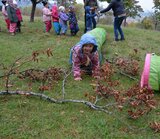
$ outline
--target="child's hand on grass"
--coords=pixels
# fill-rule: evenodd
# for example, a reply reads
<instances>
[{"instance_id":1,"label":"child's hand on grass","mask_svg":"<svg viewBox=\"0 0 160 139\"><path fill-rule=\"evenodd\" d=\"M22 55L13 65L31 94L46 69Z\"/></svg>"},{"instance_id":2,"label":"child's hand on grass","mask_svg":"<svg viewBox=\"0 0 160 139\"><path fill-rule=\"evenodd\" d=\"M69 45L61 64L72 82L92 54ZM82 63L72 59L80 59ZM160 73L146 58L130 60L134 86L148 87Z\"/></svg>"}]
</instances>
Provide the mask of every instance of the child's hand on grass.
<instances>
[{"instance_id":1,"label":"child's hand on grass","mask_svg":"<svg viewBox=\"0 0 160 139\"><path fill-rule=\"evenodd\" d=\"M100 79L100 76L96 75L97 76L93 76L94 79Z\"/></svg>"},{"instance_id":2,"label":"child's hand on grass","mask_svg":"<svg viewBox=\"0 0 160 139\"><path fill-rule=\"evenodd\" d=\"M77 77L73 79L76 81L81 81L83 79L81 77Z\"/></svg>"}]
</instances>

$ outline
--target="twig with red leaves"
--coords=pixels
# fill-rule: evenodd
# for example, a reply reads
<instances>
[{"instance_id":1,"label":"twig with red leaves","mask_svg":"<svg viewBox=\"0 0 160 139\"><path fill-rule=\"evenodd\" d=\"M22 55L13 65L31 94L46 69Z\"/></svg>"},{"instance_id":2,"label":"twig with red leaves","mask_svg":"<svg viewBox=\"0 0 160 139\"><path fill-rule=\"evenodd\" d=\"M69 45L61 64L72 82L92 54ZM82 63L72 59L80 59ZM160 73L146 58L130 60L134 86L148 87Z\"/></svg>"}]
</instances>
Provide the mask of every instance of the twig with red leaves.
<instances>
[{"instance_id":1,"label":"twig with red leaves","mask_svg":"<svg viewBox=\"0 0 160 139\"><path fill-rule=\"evenodd\" d=\"M152 129L156 132L160 132L160 122L152 122L154 123L150 123L150 128Z\"/></svg>"},{"instance_id":2,"label":"twig with red leaves","mask_svg":"<svg viewBox=\"0 0 160 139\"><path fill-rule=\"evenodd\" d=\"M7 93L9 90L9 86L10 88L9 81L10 75L13 73L15 66L17 62L18 61L22 58L18 58L18 60L17 58L13 64L12 64L7 72L4 77L7 77L5 78L6 82L5 85Z\"/></svg>"},{"instance_id":3,"label":"twig with red leaves","mask_svg":"<svg viewBox=\"0 0 160 139\"><path fill-rule=\"evenodd\" d=\"M45 50L41 51L35 51L33 52L31 57L29 57L25 58L21 57L15 60L11 66L8 67L10 68L6 68L3 63L1 64L0 65L2 68L3 66L2 70L5 70L5 74L0 76L0 78L5 78L5 85L7 93L9 91L9 87L13 86L10 84L9 85L10 81L10 75L17 74L17 75L23 72L19 72L19 68L23 65L32 61L37 61L38 63L38 58L39 54L43 53L44 54L46 53L48 57L53 56L52 52L50 48L48 48L48 49L44 51Z\"/></svg>"},{"instance_id":4,"label":"twig with red leaves","mask_svg":"<svg viewBox=\"0 0 160 139\"><path fill-rule=\"evenodd\" d=\"M95 81L96 87L95 92L96 90L96 94L107 99L107 98L112 96L115 100L118 109L122 111L123 107L127 107L128 109L128 113L130 117L131 118L136 119L143 115L148 113L149 112L153 109L155 109L156 103L156 102L153 97L154 95L152 90L145 88L141 89L138 84L132 87L124 93L115 89L116 86L120 84L119 83L115 81L113 81L111 77L113 76L114 72L113 68L110 63L108 63L106 62L102 67L100 77L101 78Z\"/></svg>"}]
</instances>

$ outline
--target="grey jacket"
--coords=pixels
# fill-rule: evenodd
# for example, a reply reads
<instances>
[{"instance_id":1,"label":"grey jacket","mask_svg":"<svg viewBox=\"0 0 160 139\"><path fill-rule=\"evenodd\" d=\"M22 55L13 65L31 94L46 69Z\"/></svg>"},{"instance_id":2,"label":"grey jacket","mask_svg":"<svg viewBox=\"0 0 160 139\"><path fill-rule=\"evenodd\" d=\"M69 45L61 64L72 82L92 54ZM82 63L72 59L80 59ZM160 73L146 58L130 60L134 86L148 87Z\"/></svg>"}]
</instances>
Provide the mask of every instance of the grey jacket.
<instances>
[{"instance_id":1,"label":"grey jacket","mask_svg":"<svg viewBox=\"0 0 160 139\"><path fill-rule=\"evenodd\" d=\"M18 22L18 18L16 14L16 9L15 9L9 5L7 7L7 11L8 17L11 23L17 23Z\"/></svg>"}]
</instances>

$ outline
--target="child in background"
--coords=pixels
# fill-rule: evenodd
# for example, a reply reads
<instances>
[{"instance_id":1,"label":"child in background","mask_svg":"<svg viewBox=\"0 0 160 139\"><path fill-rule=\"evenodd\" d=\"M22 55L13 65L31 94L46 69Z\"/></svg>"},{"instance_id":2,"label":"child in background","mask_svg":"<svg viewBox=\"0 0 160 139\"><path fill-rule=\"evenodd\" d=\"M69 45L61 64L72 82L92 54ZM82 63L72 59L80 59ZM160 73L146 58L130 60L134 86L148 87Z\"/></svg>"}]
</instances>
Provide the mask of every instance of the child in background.
<instances>
[{"instance_id":1,"label":"child in background","mask_svg":"<svg viewBox=\"0 0 160 139\"><path fill-rule=\"evenodd\" d=\"M59 16L58 9L57 5L54 4L52 8L52 16L53 26L56 34L59 35L60 35L60 30L61 30L59 22Z\"/></svg>"},{"instance_id":2,"label":"child in background","mask_svg":"<svg viewBox=\"0 0 160 139\"><path fill-rule=\"evenodd\" d=\"M10 26L9 31L13 37L13 35L15 35L17 23L18 22L18 18L16 14L16 11L17 7L14 3L13 5L13 0L7 0L8 6L7 7L7 11L8 17L10 21Z\"/></svg>"},{"instance_id":3,"label":"child in background","mask_svg":"<svg viewBox=\"0 0 160 139\"><path fill-rule=\"evenodd\" d=\"M93 24L92 29L96 28L97 23L95 17L95 16L92 17L92 26ZM95 10L96 10L93 6L91 9L91 14L93 15L95 14Z\"/></svg>"},{"instance_id":4,"label":"child in background","mask_svg":"<svg viewBox=\"0 0 160 139\"><path fill-rule=\"evenodd\" d=\"M49 9L48 6L48 2L44 1L42 1L44 7L42 11L43 13L43 21L45 24L45 30L46 32L50 32L52 26L51 23L51 17L52 13Z\"/></svg>"},{"instance_id":5,"label":"child in background","mask_svg":"<svg viewBox=\"0 0 160 139\"><path fill-rule=\"evenodd\" d=\"M18 18L17 27L16 28L16 32L21 32L21 28L22 16L21 11L18 7L17 2L14 0L13 3L14 4L17 6L16 10L16 14Z\"/></svg>"},{"instance_id":6,"label":"child in background","mask_svg":"<svg viewBox=\"0 0 160 139\"><path fill-rule=\"evenodd\" d=\"M92 25L93 21L92 23L94 17L98 15L97 14L96 15L94 11L92 14L90 6L86 6L85 8L86 18L86 25L85 29L86 27L86 32L87 32L93 29L93 23Z\"/></svg>"},{"instance_id":7,"label":"child in background","mask_svg":"<svg viewBox=\"0 0 160 139\"><path fill-rule=\"evenodd\" d=\"M16 30L17 32L21 32L21 22L23 21L21 12L19 8L17 8L16 12L17 18L18 16L17 29Z\"/></svg>"},{"instance_id":8,"label":"child in background","mask_svg":"<svg viewBox=\"0 0 160 139\"><path fill-rule=\"evenodd\" d=\"M92 12L93 14L93 9L95 13L95 9L99 8L98 7L98 0L83 0L84 4L84 9L86 6L90 6L91 10L92 8ZM96 26L95 18L94 17L92 18L93 28ZM85 27L86 27L86 11L85 14L85 19L84 17L85 23ZM85 28L84 32L85 34L87 30L85 29L87 28Z\"/></svg>"},{"instance_id":9,"label":"child in background","mask_svg":"<svg viewBox=\"0 0 160 139\"><path fill-rule=\"evenodd\" d=\"M69 25L71 33L72 36L76 35L79 30L78 24L75 12L74 11L74 7L73 6L69 6L69 10L68 14L69 18Z\"/></svg>"},{"instance_id":10,"label":"child in background","mask_svg":"<svg viewBox=\"0 0 160 139\"><path fill-rule=\"evenodd\" d=\"M72 64L72 68L74 77L74 80L79 81L83 79L81 77L83 73L85 73L89 75L91 75L95 78L98 78L99 74L100 63L99 62L99 57L97 47L97 43L95 39L92 35L88 34L84 34L81 38L80 42L76 45L72 47L70 54L70 63Z\"/></svg>"},{"instance_id":11,"label":"child in background","mask_svg":"<svg viewBox=\"0 0 160 139\"><path fill-rule=\"evenodd\" d=\"M6 0L2 0L3 5L2 8L2 13L4 17L8 31L9 32L10 25L10 21L8 17L7 11L6 10L8 5Z\"/></svg>"},{"instance_id":12,"label":"child in background","mask_svg":"<svg viewBox=\"0 0 160 139\"><path fill-rule=\"evenodd\" d=\"M67 31L68 27L67 25L68 17L66 13L65 12L65 8L62 6L60 6L59 9L60 13L59 14L59 21L61 29L61 35L65 35Z\"/></svg>"}]
</instances>

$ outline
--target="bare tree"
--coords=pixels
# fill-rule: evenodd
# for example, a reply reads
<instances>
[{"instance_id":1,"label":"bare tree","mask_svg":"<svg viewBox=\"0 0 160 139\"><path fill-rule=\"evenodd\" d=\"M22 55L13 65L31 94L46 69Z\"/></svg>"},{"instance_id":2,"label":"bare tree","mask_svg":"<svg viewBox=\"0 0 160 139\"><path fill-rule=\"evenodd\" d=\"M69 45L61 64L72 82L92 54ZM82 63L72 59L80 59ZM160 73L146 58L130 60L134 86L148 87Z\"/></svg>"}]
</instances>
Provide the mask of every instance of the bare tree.
<instances>
[{"instance_id":1,"label":"bare tree","mask_svg":"<svg viewBox=\"0 0 160 139\"><path fill-rule=\"evenodd\" d=\"M153 0L154 6L155 7L153 7L155 11L154 12L153 20L154 22L155 30L156 30L158 25L160 22L160 1L158 0Z\"/></svg>"},{"instance_id":2,"label":"bare tree","mask_svg":"<svg viewBox=\"0 0 160 139\"><path fill-rule=\"evenodd\" d=\"M43 1L44 0L31 0L32 4L32 8L30 18L30 22L34 22L34 18L36 7L37 4Z\"/></svg>"}]
</instances>

